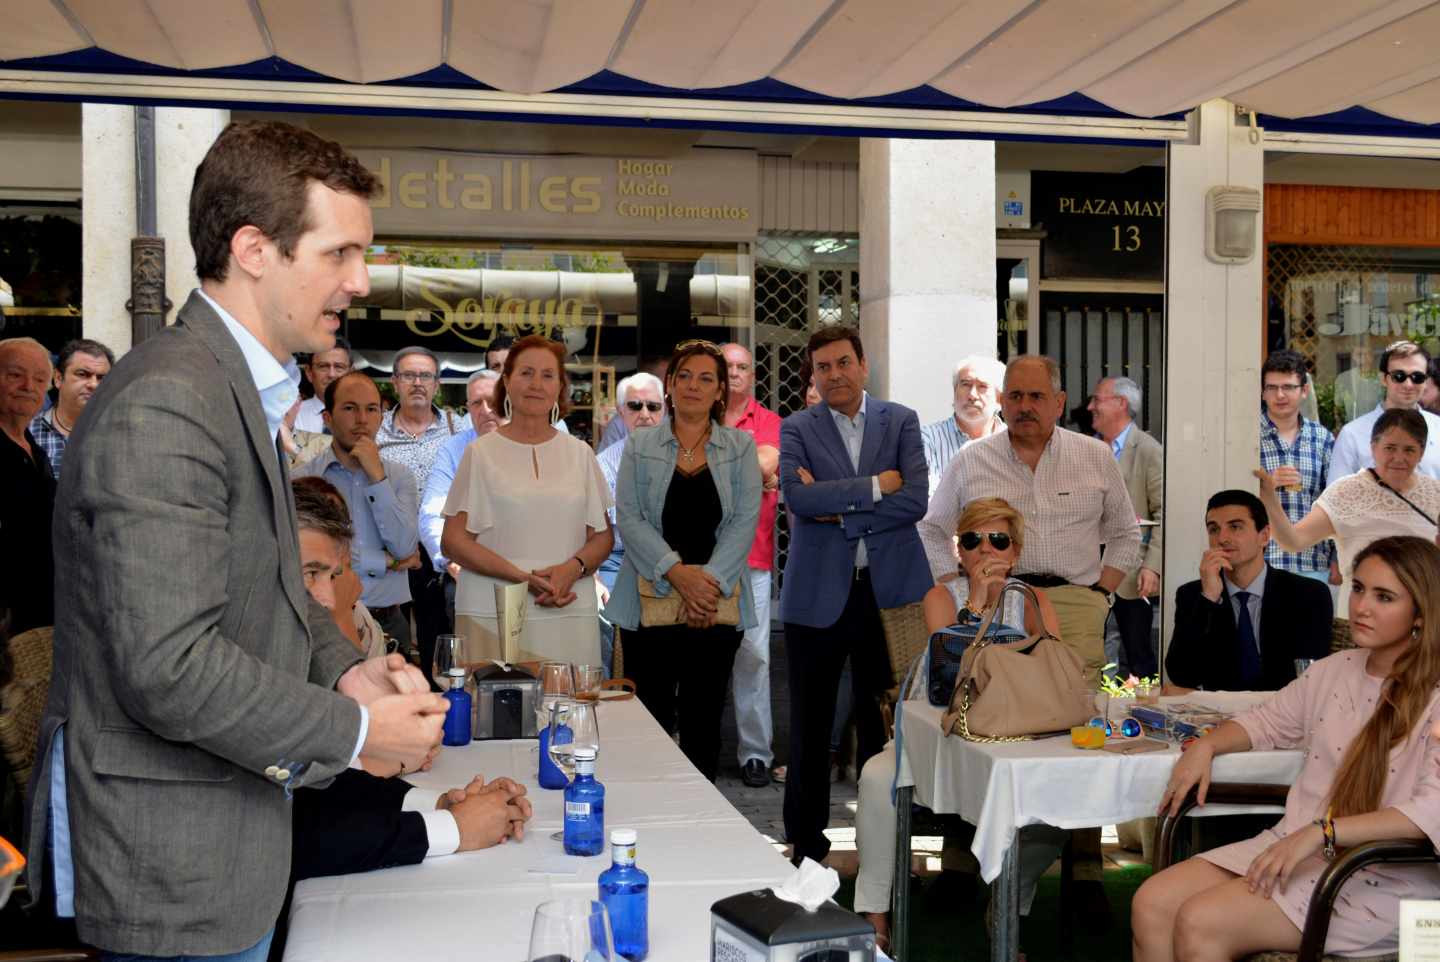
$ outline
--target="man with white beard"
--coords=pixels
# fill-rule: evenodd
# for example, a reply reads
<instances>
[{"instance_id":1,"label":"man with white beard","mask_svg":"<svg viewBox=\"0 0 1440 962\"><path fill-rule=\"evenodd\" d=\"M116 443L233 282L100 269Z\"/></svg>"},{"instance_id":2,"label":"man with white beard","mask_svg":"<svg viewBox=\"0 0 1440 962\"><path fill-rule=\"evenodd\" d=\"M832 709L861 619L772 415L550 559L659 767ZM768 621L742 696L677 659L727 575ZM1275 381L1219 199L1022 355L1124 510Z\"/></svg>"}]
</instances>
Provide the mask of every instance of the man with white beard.
<instances>
[{"instance_id":1,"label":"man with white beard","mask_svg":"<svg viewBox=\"0 0 1440 962\"><path fill-rule=\"evenodd\" d=\"M999 390L1004 378L1004 365L992 358L972 356L960 360L952 377L954 415L921 427L921 436L929 473L929 492L932 496L946 467L965 444L1004 429L1004 424L999 415Z\"/></svg>"}]
</instances>

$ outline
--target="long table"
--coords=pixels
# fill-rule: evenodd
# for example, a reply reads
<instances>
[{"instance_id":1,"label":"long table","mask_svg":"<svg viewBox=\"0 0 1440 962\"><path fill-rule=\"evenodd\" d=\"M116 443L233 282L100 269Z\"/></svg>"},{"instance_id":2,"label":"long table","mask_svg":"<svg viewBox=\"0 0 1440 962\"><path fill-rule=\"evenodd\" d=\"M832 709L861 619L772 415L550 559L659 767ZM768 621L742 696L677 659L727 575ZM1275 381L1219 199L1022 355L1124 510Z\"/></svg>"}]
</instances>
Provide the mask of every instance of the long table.
<instances>
[{"instance_id":1,"label":"long table","mask_svg":"<svg viewBox=\"0 0 1440 962\"><path fill-rule=\"evenodd\" d=\"M1030 824L1047 824L1064 829L1092 828L1154 815L1180 749L1126 755L1073 748L1067 736L995 745L942 736L939 723L943 711L922 700L903 703L903 750L897 787L895 954L903 962L907 931L911 803L916 802L938 813L957 814L976 828L972 850L980 864L982 878L992 884L991 962L1014 962L1018 955L1018 829ZM1301 768L1302 751L1252 751L1218 757L1213 768L1213 780L1291 785ZM1193 814L1206 815L1272 810L1231 806L1203 806Z\"/></svg>"},{"instance_id":2,"label":"long table","mask_svg":"<svg viewBox=\"0 0 1440 962\"><path fill-rule=\"evenodd\" d=\"M489 778L506 775L526 785L535 810L524 841L370 873L307 880L297 885L291 912L285 962L393 960L524 962L535 906L555 898L597 898L597 876L610 865L609 852L590 858L564 856L561 843L550 838L562 825L562 793L538 788L536 741L477 742L441 752L431 771L407 777L416 786L439 789L462 786L477 772ZM726 896L778 884L793 871L787 862L683 756L638 701L611 701L599 706L601 746L596 775L606 788L606 829L625 827L638 830L638 865L650 874L650 961L691 962L709 958L710 905Z\"/></svg>"}]
</instances>

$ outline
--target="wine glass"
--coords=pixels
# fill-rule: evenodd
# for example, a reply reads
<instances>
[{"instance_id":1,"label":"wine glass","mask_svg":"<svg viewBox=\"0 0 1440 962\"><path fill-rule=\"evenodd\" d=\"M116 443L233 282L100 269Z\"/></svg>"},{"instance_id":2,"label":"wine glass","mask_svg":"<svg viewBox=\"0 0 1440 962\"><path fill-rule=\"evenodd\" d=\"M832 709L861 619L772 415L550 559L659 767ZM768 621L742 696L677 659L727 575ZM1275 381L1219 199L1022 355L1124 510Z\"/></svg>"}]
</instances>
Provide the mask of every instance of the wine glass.
<instances>
[{"instance_id":1,"label":"wine glass","mask_svg":"<svg viewBox=\"0 0 1440 962\"><path fill-rule=\"evenodd\" d=\"M570 779L574 778L576 749L591 748L598 753L600 745L598 719L594 703L570 699L556 701L549 722L548 752L555 765Z\"/></svg>"},{"instance_id":2,"label":"wine glass","mask_svg":"<svg viewBox=\"0 0 1440 962\"><path fill-rule=\"evenodd\" d=\"M598 699L604 677L603 667L596 665L577 665L574 669L574 681L575 697L587 701L594 701Z\"/></svg>"},{"instance_id":3,"label":"wine glass","mask_svg":"<svg viewBox=\"0 0 1440 962\"><path fill-rule=\"evenodd\" d=\"M574 693L573 673L570 664L562 662L543 662L540 669L540 697L536 703L537 729L542 728L549 724L551 713L551 707L557 699L571 697Z\"/></svg>"},{"instance_id":4,"label":"wine glass","mask_svg":"<svg viewBox=\"0 0 1440 962\"><path fill-rule=\"evenodd\" d=\"M568 899L542 903L535 911L527 959L531 962L614 962L610 920L602 903L594 900Z\"/></svg>"},{"instance_id":5,"label":"wine glass","mask_svg":"<svg viewBox=\"0 0 1440 962\"><path fill-rule=\"evenodd\" d=\"M435 684L442 689L449 689L449 677L454 673L466 674L465 655L465 642L462 636L451 634L437 635L432 665L432 678Z\"/></svg>"},{"instance_id":6,"label":"wine glass","mask_svg":"<svg viewBox=\"0 0 1440 962\"><path fill-rule=\"evenodd\" d=\"M1296 677L1298 678L1304 674L1314 663L1315 659L1307 658L1297 658L1293 660Z\"/></svg>"}]
</instances>

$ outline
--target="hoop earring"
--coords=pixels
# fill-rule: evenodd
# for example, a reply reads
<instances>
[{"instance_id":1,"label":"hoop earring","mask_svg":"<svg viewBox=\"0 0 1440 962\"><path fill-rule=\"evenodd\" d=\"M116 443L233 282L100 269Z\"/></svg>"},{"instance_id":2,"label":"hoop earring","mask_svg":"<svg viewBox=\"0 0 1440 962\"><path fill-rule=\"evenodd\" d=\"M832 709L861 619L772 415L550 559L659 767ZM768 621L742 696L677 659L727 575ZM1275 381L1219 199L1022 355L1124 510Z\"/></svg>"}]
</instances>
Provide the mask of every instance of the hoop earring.
<instances>
[{"instance_id":1,"label":"hoop earring","mask_svg":"<svg viewBox=\"0 0 1440 962\"><path fill-rule=\"evenodd\" d=\"M552 406L552 410L550 414L549 424L553 426L560 421L560 417L558 401Z\"/></svg>"},{"instance_id":2,"label":"hoop earring","mask_svg":"<svg viewBox=\"0 0 1440 962\"><path fill-rule=\"evenodd\" d=\"M506 422L512 419L512 407L511 400L508 394L504 397L503 406L503 410Z\"/></svg>"}]
</instances>

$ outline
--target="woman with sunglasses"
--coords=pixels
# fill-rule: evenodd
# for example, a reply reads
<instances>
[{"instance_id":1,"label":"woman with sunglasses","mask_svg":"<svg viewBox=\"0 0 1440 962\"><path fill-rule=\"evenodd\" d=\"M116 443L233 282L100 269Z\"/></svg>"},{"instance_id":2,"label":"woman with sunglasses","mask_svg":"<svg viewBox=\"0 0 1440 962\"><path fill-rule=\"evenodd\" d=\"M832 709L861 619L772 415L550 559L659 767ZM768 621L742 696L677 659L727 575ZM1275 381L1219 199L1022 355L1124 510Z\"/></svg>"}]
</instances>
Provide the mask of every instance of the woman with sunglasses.
<instances>
[{"instance_id":1,"label":"woman with sunglasses","mask_svg":"<svg viewBox=\"0 0 1440 962\"><path fill-rule=\"evenodd\" d=\"M1374 466L1330 483L1305 518L1292 524L1280 504L1276 488L1295 482L1298 475L1294 467L1282 467L1271 473L1256 469L1261 499L1266 506L1274 539L1283 550L1297 553L1333 536L1337 546L1339 567L1345 575L1336 612L1336 632L1344 638L1353 561L1368 544L1384 536L1413 535L1435 541L1440 517L1440 481L1416 470L1428 443L1427 423L1416 410L1392 408L1384 411L1375 421L1370 442Z\"/></svg>"},{"instance_id":2,"label":"woman with sunglasses","mask_svg":"<svg viewBox=\"0 0 1440 962\"><path fill-rule=\"evenodd\" d=\"M958 519L959 576L931 588L922 601L928 630L933 633L960 622L979 617L1000 599L1004 586L1021 582L1008 576L1023 547L1024 523L1020 513L1002 498L981 498L968 503ZM888 946L896 814L891 790L898 760L894 740L865 764L859 780L856 841L860 864L855 889L854 910L863 914L875 927L883 948ZM1066 832L1044 825L1022 828L1020 879L1021 913L1028 914L1038 879L1053 862L1065 844ZM1034 589L1040 605L1037 613L1017 590L1006 594L996 621L1033 635L1045 630L1058 637L1058 618L1043 589ZM924 680L912 687L909 697L924 698ZM976 868L972 865L963 869L973 874Z\"/></svg>"},{"instance_id":3,"label":"woman with sunglasses","mask_svg":"<svg viewBox=\"0 0 1440 962\"><path fill-rule=\"evenodd\" d=\"M668 415L657 427L632 433L625 442L616 487L616 522L625 546L624 558L605 611L607 620L625 630L621 638L626 673L635 683L639 699L667 732L679 731L681 749L694 766L713 782L718 766L721 716L734 660L744 632L756 619L747 562L760 509L762 479L754 440L746 432L723 426L728 397L726 361L718 345L699 340L680 343L671 357L664 380ZM681 599L679 623L656 624L656 610L676 593ZM738 602L738 623L721 623L721 601ZM646 579L652 616L645 619L640 581Z\"/></svg>"},{"instance_id":4,"label":"woman with sunglasses","mask_svg":"<svg viewBox=\"0 0 1440 962\"><path fill-rule=\"evenodd\" d=\"M1252 839L1208 851L1153 876L1138 890L1132 905L1133 957L1140 962L1170 962L1174 959L1238 959L1263 952L1296 952L1316 881L1337 850L1380 839L1440 839L1440 741L1435 732L1440 713L1440 551L1429 538L1388 537L1373 542L1357 554L1350 601L1355 647L1321 660L1262 705L1222 724L1191 745L1175 764L1159 807L1174 813L1193 787L1203 803L1215 755L1237 752L1299 747L1307 752L1278 824ZM1440 879L1433 866L1391 865L1366 868L1344 886L1335 905L1324 949L1325 955L1378 957L1396 952L1400 900L1440 898Z\"/></svg>"}]
</instances>

